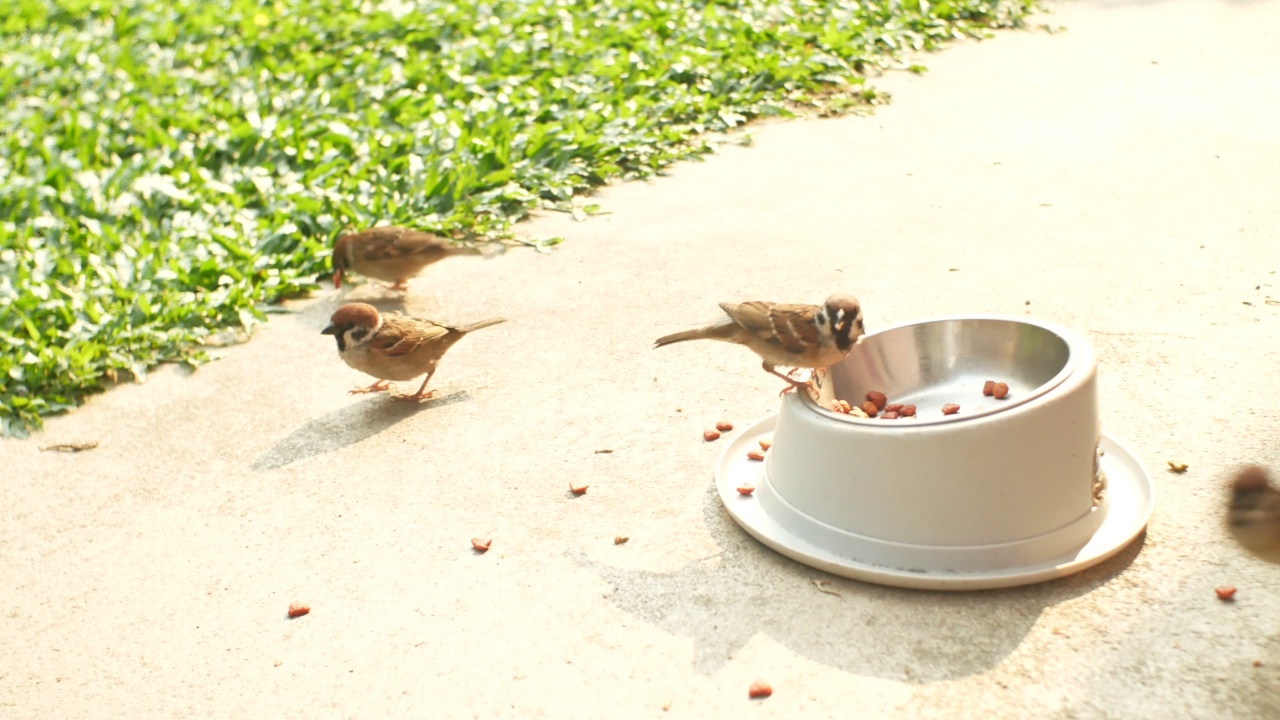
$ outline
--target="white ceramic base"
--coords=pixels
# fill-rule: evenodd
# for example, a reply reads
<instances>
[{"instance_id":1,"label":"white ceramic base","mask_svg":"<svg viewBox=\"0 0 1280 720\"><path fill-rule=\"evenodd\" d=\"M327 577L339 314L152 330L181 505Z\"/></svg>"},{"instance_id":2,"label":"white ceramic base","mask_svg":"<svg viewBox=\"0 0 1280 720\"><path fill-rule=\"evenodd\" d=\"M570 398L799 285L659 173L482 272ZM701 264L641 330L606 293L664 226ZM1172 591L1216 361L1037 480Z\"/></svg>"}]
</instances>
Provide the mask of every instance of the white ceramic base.
<instances>
[{"instance_id":1,"label":"white ceramic base","mask_svg":"<svg viewBox=\"0 0 1280 720\"><path fill-rule=\"evenodd\" d=\"M1030 584L1066 576L1100 563L1122 550L1144 530L1153 509L1154 495L1149 476L1138 459L1115 440L1104 434L1099 447L1104 451L1100 464L1108 483L1105 499L1095 512L1106 513L1096 532L1079 551L1032 565L1010 567L994 571L970 572L919 570L878 565L852 556L850 549L865 546L868 539L819 522L794 509L774 491L768 480L764 462L750 460L746 455L749 450L759 450L758 440L771 436L776 420L776 413L749 426L726 447L717 463L716 484L721 500L735 521L762 543L792 559L836 575L885 585L934 590L981 590ZM756 487L752 495L741 495L736 488L745 484ZM919 552L928 553L932 549L918 545ZM1008 545L991 551L1008 552ZM936 552L949 552L951 548L936 548Z\"/></svg>"}]
</instances>

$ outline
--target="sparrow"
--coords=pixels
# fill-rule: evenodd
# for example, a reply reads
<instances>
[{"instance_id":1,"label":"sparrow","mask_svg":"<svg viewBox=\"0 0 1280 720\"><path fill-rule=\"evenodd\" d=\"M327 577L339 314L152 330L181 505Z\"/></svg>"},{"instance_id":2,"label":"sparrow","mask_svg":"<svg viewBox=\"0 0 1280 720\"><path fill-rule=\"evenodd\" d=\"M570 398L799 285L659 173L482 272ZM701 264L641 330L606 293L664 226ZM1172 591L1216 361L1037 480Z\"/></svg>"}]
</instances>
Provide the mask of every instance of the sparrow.
<instances>
[{"instance_id":1,"label":"sparrow","mask_svg":"<svg viewBox=\"0 0 1280 720\"><path fill-rule=\"evenodd\" d=\"M853 296L837 294L828 298L823 305L783 304L761 301L719 304L727 318L715 324L671 334L657 339L655 348L687 340L712 339L744 345L761 357L763 370L784 379L790 385L782 392L807 386L775 370L776 366L817 369L824 368L841 361L865 333L860 303Z\"/></svg>"},{"instance_id":2,"label":"sparrow","mask_svg":"<svg viewBox=\"0 0 1280 720\"><path fill-rule=\"evenodd\" d=\"M408 381L425 373L426 377L416 394L396 397L401 400L418 400L431 397L435 391L423 392L436 370L436 366L448 349L470 332L503 322L505 318L493 318L461 327L454 327L395 313L381 314L373 306L362 303L351 303L338 308L331 317L331 322L321 333L335 336L340 357L350 367L378 378L371 386L351 390L351 395L388 389L388 381Z\"/></svg>"},{"instance_id":3,"label":"sparrow","mask_svg":"<svg viewBox=\"0 0 1280 720\"><path fill-rule=\"evenodd\" d=\"M1280 563L1280 489L1269 482L1268 473L1264 468L1255 465L1246 467L1239 471L1232 481L1230 502L1227 517L1228 530L1237 542L1252 554L1273 563Z\"/></svg>"},{"instance_id":4,"label":"sparrow","mask_svg":"<svg viewBox=\"0 0 1280 720\"><path fill-rule=\"evenodd\" d=\"M335 242L332 255L334 289L340 288L344 274L351 271L392 284L390 290L407 290L407 280L421 272L427 266L452 255L463 254L480 254L479 250L456 245L432 233L396 227L385 226L342 235Z\"/></svg>"}]
</instances>

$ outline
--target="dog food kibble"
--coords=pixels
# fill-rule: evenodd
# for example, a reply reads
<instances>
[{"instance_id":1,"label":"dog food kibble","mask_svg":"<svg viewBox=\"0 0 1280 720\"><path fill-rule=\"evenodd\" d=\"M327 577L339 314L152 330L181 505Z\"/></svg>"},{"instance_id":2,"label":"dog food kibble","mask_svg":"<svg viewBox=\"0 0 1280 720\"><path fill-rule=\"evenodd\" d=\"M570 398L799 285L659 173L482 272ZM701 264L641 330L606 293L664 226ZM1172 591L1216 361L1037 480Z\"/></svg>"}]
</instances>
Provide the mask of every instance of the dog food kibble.
<instances>
[{"instance_id":1,"label":"dog food kibble","mask_svg":"<svg viewBox=\"0 0 1280 720\"><path fill-rule=\"evenodd\" d=\"M868 400L862 404L861 409L866 415L868 417L875 417L880 408L871 400Z\"/></svg>"},{"instance_id":2,"label":"dog food kibble","mask_svg":"<svg viewBox=\"0 0 1280 720\"><path fill-rule=\"evenodd\" d=\"M727 432L732 431L734 426L728 422L722 421L715 424L715 429L722 432Z\"/></svg>"},{"instance_id":3,"label":"dog food kibble","mask_svg":"<svg viewBox=\"0 0 1280 720\"><path fill-rule=\"evenodd\" d=\"M1220 600L1229 601L1233 599L1236 592L1236 588L1231 586L1219 586L1215 588L1215 594Z\"/></svg>"},{"instance_id":4,"label":"dog food kibble","mask_svg":"<svg viewBox=\"0 0 1280 720\"><path fill-rule=\"evenodd\" d=\"M771 440L766 439L762 439L757 442L763 451L768 451L771 446Z\"/></svg>"},{"instance_id":5,"label":"dog food kibble","mask_svg":"<svg viewBox=\"0 0 1280 720\"><path fill-rule=\"evenodd\" d=\"M995 399L1003 399L1007 397L1009 392L1009 387L1006 383L1000 382L994 383L992 394Z\"/></svg>"},{"instance_id":6,"label":"dog food kibble","mask_svg":"<svg viewBox=\"0 0 1280 720\"><path fill-rule=\"evenodd\" d=\"M744 484L737 487L737 491L742 495L751 495L754 491L754 486L748 484Z\"/></svg>"},{"instance_id":7,"label":"dog food kibble","mask_svg":"<svg viewBox=\"0 0 1280 720\"><path fill-rule=\"evenodd\" d=\"M865 397L866 400L872 402L879 411L885 408L887 403L887 396L882 392L872 390L868 392Z\"/></svg>"},{"instance_id":8,"label":"dog food kibble","mask_svg":"<svg viewBox=\"0 0 1280 720\"><path fill-rule=\"evenodd\" d=\"M708 429L703 432L704 441L710 442L719 439L721 435L720 431L712 429Z\"/></svg>"},{"instance_id":9,"label":"dog food kibble","mask_svg":"<svg viewBox=\"0 0 1280 720\"><path fill-rule=\"evenodd\" d=\"M625 544L629 540L629 536L625 535L616 535L614 539L614 544L617 545Z\"/></svg>"},{"instance_id":10,"label":"dog food kibble","mask_svg":"<svg viewBox=\"0 0 1280 720\"><path fill-rule=\"evenodd\" d=\"M471 543L475 550L481 553L487 552L491 545L492 539L472 538Z\"/></svg>"},{"instance_id":11,"label":"dog food kibble","mask_svg":"<svg viewBox=\"0 0 1280 720\"><path fill-rule=\"evenodd\" d=\"M899 415L903 417L914 417L916 414L916 406L913 404L904 404L899 411Z\"/></svg>"},{"instance_id":12,"label":"dog food kibble","mask_svg":"<svg viewBox=\"0 0 1280 720\"><path fill-rule=\"evenodd\" d=\"M987 380L984 384L982 392L984 396L992 396L994 392L994 388L996 383L992 380Z\"/></svg>"},{"instance_id":13,"label":"dog food kibble","mask_svg":"<svg viewBox=\"0 0 1280 720\"><path fill-rule=\"evenodd\" d=\"M578 484L570 483L570 491L575 495L581 495L587 492L588 486L587 484Z\"/></svg>"},{"instance_id":14,"label":"dog food kibble","mask_svg":"<svg viewBox=\"0 0 1280 720\"><path fill-rule=\"evenodd\" d=\"M885 412L900 412L903 406L901 403L893 403L885 405L884 409Z\"/></svg>"},{"instance_id":15,"label":"dog food kibble","mask_svg":"<svg viewBox=\"0 0 1280 720\"><path fill-rule=\"evenodd\" d=\"M758 451L752 450L747 453L748 459L758 461L764 461L764 454Z\"/></svg>"},{"instance_id":16,"label":"dog food kibble","mask_svg":"<svg viewBox=\"0 0 1280 720\"><path fill-rule=\"evenodd\" d=\"M760 680L753 682L749 689L749 698L754 699L761 699L770 697L772 693L772 689L769 684Z\"/></svg>"},{"instance_id":17,"label":"dog food kibble","mask_svg":"<svg viewBox=\"0 0 1280 720\"><path fill-rule=\"evenodd\" d=\"M306 615L311 611L308 605L301 603L291 603L288 609L288 618L296 618Z\"/></svg>"},{"instance_id":18,"label":"dog food kibble","mask_svg":"<svg viewBox=\"0 0 1280 720\"><path fill-rule=\"evenodd\" d=\"M885 420L893 420L899 418L899 412L897 411L886 410L880 417Z\"/></svg>"},{"instance_id":19,"label":"dog food kibble","mask_svg":"<svg viewBox=\"0 0 1280 720\"><path fill-rule=\"evenodd\" d=\"M941 410L943 415L951 415L957 413L960 409L960 405L952 403L948 403L943 406Z\"/></svg>"}]
</instances>

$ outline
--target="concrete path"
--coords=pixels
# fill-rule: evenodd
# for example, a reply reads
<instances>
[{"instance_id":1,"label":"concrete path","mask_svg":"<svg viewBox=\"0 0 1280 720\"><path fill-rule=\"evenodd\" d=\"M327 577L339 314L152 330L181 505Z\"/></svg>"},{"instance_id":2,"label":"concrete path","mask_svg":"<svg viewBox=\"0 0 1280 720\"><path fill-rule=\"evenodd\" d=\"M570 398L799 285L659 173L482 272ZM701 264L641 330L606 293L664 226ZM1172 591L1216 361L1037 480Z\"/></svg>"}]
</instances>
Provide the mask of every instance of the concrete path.
<instances>
[{"instance_id":1,"label":"concrete path","mask_svg":"<svg viewBox=\"0 0 1280 720\"><path fill-rule=\"evenodd\" d=\"M469 337L451 351L434 382L443 398L416 408L344 391L368 379L341 364L323 328L338 299L328 292L271 321L255 338L190 376L170 369L98 397L29 440L0 442L0 718L286 717L1280 718L1280 569L1245 557L1222 532L1223 477L1242 461L1280 464L1280 458L1280 2L1060 2L1044 21L1067 26L1066 33L1007 33L927 58L928 75L885 77L895 101L871 117L762 125L751 148L734 147L651 182L614 186L597 197L610 214L581 223L553 214L521 229L568 239L548 256L526 251L442 262L413 283L406 310L460 323L500 314L512 321ZM712 493L712 464L723 443L703 443L700 431L720 418L743 424L776 410L778 385L746 350L712 343L650 350L653 338L715 316L717 301L754 298L817 302L836 289L861 297L870 329L952 312L1026 313L1087 331L1102 360L1103 427L1136 450L1154 475L1158 505L1147 536L1102 566L1065 580L1010 591L954 594L898 590L831 578L766 550L734 526ZM38 451L43 444L99 440L98 449L73 455ZM773 698L750 702L746 688L758 677L773 685ZM1234 604L1215 599L1214 585L1238 586ZM311 615L287 621L291 601L309 602ZM471 551L472 536L493 537L487 555ZM1183 476L1165 471L1167 459L1190 464ZM586 495L570 497L569 481L590 482Z\"/></svg>"}]
</instances>

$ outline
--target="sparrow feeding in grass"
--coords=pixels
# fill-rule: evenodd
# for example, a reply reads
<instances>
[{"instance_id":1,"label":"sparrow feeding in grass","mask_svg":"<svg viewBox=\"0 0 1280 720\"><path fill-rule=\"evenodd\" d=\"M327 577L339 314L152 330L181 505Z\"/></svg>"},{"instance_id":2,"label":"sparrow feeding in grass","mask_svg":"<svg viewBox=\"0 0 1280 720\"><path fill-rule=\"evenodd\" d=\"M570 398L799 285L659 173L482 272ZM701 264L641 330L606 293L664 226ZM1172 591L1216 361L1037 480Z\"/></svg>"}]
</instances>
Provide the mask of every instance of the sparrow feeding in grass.
<instances>
[{"instance_id":1,"label":"sparrow feeding in grass","mask_svg":"<svg viewBox=\"0 0 1280 720\"><path fill-rule=\"evenodd\" d=\"M1272 563L1280 563L1280 489L1269 482L1267 470L1258 466L1248 466L1239 471L1232 481L1230 501L1227 518L1228 530L1237 542L1247 550L1257 556Z\"/></svg>"},{"instance_id":2,"label":"sparrow feeding in grass","mask_svg":"<svg viewBox=\"0 0 1280 720\"><path fill-rule=\"evenodd\" d=\"M762 358L764 370L787 381L792 389L806 386L777 371L774 366L817 369L828 367L844 358L865 331L860 304L853 296L836 294L829 297L823 305L782 304L760 301L739 304L721 303L720 307L728 317L718 323L665 336L656 340L655 347L689 340L710 339L745 345Z\"/></svg>"},{"instance_id":3,"label":"sparrow feeding in grass","mask_svg":"<svg viewBox=\"0 0 1280 720\"><path fill-rule=\"evenodd\" d=\"M431 397L434 391L424 392L442 357L450 347L470 332L503 322L504 318L493 318L461 327L452 327L395 313L381 314L371 304L354 303L341 306L331 317L331 323L321 333L335 336L340 357L350 367L379 379L368 387L351 390L352 394L387 390L389 381L406 381L427 374L417 393L398 397L404 400L417 400Z\"/></svg>"},{"instance_id":4,"label":"sparrow feeding in grass","mask_svg":"<svg viewBox=\"0 0 1280 720\"><path fill-rule=\"evenodd\" d=\"M334 288L340 288L344 274L350 271L372 278L391 283L390 289L407 290L407 280L421 272L427 266L452 255L463 254L480 254L479 250L456 245L432 233L402 228L383 226L340 236L335 243L332 255Z\"/></svg>"}]
</instances>

